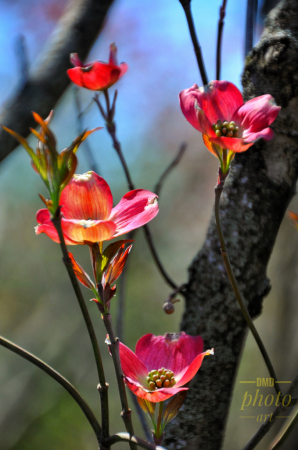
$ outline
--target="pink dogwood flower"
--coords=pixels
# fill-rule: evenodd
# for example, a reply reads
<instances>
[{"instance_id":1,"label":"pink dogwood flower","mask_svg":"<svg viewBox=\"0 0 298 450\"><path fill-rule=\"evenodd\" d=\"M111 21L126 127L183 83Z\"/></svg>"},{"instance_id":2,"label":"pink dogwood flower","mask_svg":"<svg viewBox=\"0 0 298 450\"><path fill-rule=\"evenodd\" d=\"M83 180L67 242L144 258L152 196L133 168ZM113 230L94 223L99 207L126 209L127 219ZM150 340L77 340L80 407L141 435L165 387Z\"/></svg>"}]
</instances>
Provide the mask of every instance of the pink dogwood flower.
<instances>
[{"instance_id":1,"label":"pink dogwood flower","mask_svg":"<svg viewBox=\"0 0 298 450\"><path fill-rule=\"evenodd\" d=\"M91 171L81 175L74 175L70 182L62 191L59 204L61 205L62 219L61 224L66 244L71 245L84 244L100 242L111 239L124 234L145 224L154 218L158 212L158 204L156 194L146 190L139 189L133 190L124 195L120 202L113 209L113 197L109 186L105 180L94 172ZM46 209L42 209L38 211L36 216L38 224L36 228L36 234L44 233L54 241L59 243L59 239L57 231L51 221L50 212Z\"/></svg>"},{"instance_id":2,"label":"pink dogwood flower","mask_svg":"<svg viewBox=\"0 0 298 450\"><path fill-rule=\"evenodd\" d=\"M78 86L86 88L90 90L97 90L101 91L107 89L117 82L126 72L128 69L128 65L124 63L117 64L117 48L114 43L110 45L109 63L99 61L95 61L84 65L80 60L76 53L71 54L70 59L72 63L75 67L67 70L67 73L72 82L78 85Z\"/></svg>"},{"instance_id":3,"label":"pink dogwood flower","mask_svg":"<svg viewBox=\"0 0 298 450\"><path fill-rule=\"evenodd\" d=\"M135 354L130 349L120 342L120 356L122 369L126 383L129 388L136 396L153 403L162 402L180 392L188 389L185 385L193 378L199 369L205 356L213 353L213 349L203 353L203 339L199 336L189 336L184 332L179 333L169 333L163 336L155 336L151 334L144 335L137 343Z\"/></svg>"},{"instance_id":4,"label":"pink dogwood flower","mask_svg":"<svg viewBox=\"0 0 298 450\"><path fill-rule=\"evenodd\" d=\"M258 139L263 138L266 140L271 140L274 134L273 130L269 127L277 117L280 107L276 105L273 97L269 94L260 96L252 99L244 104L242 94L235 85L227 81L211 81L208 85L199 88L195 83L191 88L181 91L179 95L181 109L184 115L191 125L203 134L203 140L209 151L219 158L222 171L226 173L232 160L236 153L243 152L253 145Z\"/></svg>"}]
</instances>

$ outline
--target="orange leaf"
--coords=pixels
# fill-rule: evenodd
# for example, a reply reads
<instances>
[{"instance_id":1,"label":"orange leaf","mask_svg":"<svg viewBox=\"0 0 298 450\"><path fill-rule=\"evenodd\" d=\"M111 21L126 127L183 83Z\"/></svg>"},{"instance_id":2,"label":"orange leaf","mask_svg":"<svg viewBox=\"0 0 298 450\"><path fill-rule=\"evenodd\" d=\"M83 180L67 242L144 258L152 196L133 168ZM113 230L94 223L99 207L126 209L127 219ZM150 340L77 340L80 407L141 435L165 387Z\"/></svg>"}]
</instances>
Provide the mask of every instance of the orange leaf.
<instances>
[{"instance_id":1,"label":"orange leaf","mask_svg":"<svg viewBox=\"0 0 298 450\"><path fill-rule=\"evenodd\" d=\"M68 254L70 258L72 263L73 269L78 280L86 287L92 290L95 288L94 284L87 273L84 270L75 260L73 256L69 251Z\"/></svg>"}]
</instances>

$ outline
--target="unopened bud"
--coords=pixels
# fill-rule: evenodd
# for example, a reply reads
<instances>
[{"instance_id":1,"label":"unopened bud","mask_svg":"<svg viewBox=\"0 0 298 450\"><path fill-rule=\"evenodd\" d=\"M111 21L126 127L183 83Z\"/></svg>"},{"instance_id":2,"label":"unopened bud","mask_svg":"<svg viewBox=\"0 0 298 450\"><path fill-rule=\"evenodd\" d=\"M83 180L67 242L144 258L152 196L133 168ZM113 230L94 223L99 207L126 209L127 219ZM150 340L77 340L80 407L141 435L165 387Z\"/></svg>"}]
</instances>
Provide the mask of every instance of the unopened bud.
<instances>
[{"instance_id":1,"label":"unopened bud","mask_svg":"<svg viewBox=\"0 0 298 450\"><path fill-rule=\"evenodd\" d=\"M170 302L166 301L163 306L163 309L166 314L170 314L174 313L175 309L174 305Z\"/></svg>"},{"instance_id":2,"label":"unopened bud","mask_svg":"<svg viewBox=\"0 0 298 450\"><path fill-rule=\"evenodd\" d=\"M160 388L161 386L162 388L162 382L159 378L156 382L156 386Z\"/></svg>"},{"instance_id":3,"label":"unopened bud","mask_svg":"<svg viewBox=\"0 0 298 450\"><path fill-rule=\"evenodd\" d=\"M233 137L234 134L233 131L228 131L227 136L229 137Z\"/></svg>"}]
</instances>

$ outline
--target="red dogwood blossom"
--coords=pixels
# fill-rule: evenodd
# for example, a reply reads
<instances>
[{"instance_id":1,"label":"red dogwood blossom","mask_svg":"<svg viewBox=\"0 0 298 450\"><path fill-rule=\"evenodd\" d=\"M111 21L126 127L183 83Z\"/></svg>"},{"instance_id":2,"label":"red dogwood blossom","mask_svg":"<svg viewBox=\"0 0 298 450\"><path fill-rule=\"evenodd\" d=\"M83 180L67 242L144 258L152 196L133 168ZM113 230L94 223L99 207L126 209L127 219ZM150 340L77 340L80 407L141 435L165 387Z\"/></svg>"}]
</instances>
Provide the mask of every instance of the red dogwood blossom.
<instances>
[{"instance_id":1,"label":"red dogwood blossom","mask_svg":"<svg viewBox=\"0 0 298 450\"><path fill-rule=\"evenodd\" d=\"M208 85L199 88L196 84L191 87L180 92L179 96L181 109L184 115L191 125L203 134L204 142L210 152L219 158L223 171L227 172L230 163L236 153L245 151L259 139L271 140L274 134L272 129L269 127L277 117L280 107L275 104L274 98L270 95L264 95L252 99L244 104L242 94L235 85L227 81L211 81ZM223 150L228 150L228 152L223 153Z\"/></svg>"},{"instance_id":2,"label":"red dogwood blossom","mask_svg":"<svg viewBox=\"0 0 298 450\"><path fill-rule=\"evenodd\" d=\"M122 235L145 224L154 218L158 212L157 196L153 193L149 191L140 189L133 190L124 195L120 202L113 209L113 198L109 186L106 181L94 172L91 171L81 175L74 175L70 182L62 191L59 204L61 205L62 218L61 222L66 244L71 245L100 242ZM58 234L54 226L51 221L50 212L46 209L42 209L37 212L36 218L39 224L36 228L36 234L45 233L55 242L59 242Z\"/></svg>"},{"instance_id":3,"label":"red dogwood blossom","mask_svg":"<svg viewBox=\"0 0 298 450\"><path fill-rule=\"evenodd\" d=\"M117 60L117 48L114 43L110 45L109 63L99 61L95 61L84 65L80 60L76 53L71 54L70 59L72 63L75 67L66 71L72 82L82 87L92 90L105 90L107 89L117 82L120 77L125 74L128 69L128 65L124 62L118 65Z\"/></svg>"},{"instance_id":4,"label":"red dogwood blossom","mask_svg":"<svg viewBox=\"0 0 298 450\"><path fill-rule=\"evenodd\" d=\"M188 388L183 386L193 378L199 369L201 365L205 355L213 354L213 349L203 353L203 339L199 336L190 336L183 332L179 333L169 333L164 336L155 336L151 334L144 335L137 343L135 354L130 349L120 342L120 356L122 369L126 383L129 388L135 395L153 403L161 402Z\"/></svg>"}]
</instances>

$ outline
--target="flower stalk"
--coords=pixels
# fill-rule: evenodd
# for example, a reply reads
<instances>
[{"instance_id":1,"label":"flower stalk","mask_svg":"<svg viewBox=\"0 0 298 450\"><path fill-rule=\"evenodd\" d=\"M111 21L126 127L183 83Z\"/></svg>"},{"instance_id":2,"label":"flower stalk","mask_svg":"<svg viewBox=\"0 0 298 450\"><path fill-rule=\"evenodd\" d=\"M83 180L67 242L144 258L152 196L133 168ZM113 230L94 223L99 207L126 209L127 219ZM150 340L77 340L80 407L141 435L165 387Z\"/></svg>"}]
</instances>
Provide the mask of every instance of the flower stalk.
<instances>
[{"instance_id":1,"label":"flower stalk","mask_svg":"<svg viewBox=\"0 0 298 450\"><path fill-rule=\"evenodd\" d=\"M125 427L126 431L130 434L131 437L134 436L134 432L131 417L131 411L128 406L128 404L125 387L121 365L119 349L119 339L115 335L112 324L111 316L110 314L102 315L103 321L108 334L107 342L112 356L116 374L117 381L121 404L122 409L121 416L123 420ZM137 450L137 444L131 439L129 443L131 450Z\"/></svg>"},{"instance_id":2,"label":"flower stalk","mask_svg":"<svg viewBox=\"0 0 298 450\"><path fill-rule=\"evenodd\" d=\"M95 360L99 379L101 406L102 414L103 430L104 432L102 437L104 438L109 436L109 419L108 396L108 391L100 352L96 336L92 322L87 308L76 276L74 272L70 257L69 257L62 230L61 221L61 208L59 207L56 212L55 216L51 220L58 233L64 263L81 310L88 332L92 345Z\"/></svg>"},{"instance_id":3,"label":"flower stalk","mask_svg":"<svg viewBox=\"0 0 298 450\"><path fill-rule=\"evenodd\" d=\"M271 377L274 379L274 386L277 394L282 391L278 382L277 377L270 359L265 347L257 331L251 318L242 296L235 277L230 261L224 238L224 237L221 225L220 214L219 208L221 195L223 190L224 180L215 187L215 214L216 224L220 242L220 249L228 277L243 315L246 321L248 326L252 333L258 345L262 355L266 364ZM219 173L219 181L220 179L220 171Z\"/></svg>"}]
</instances>

